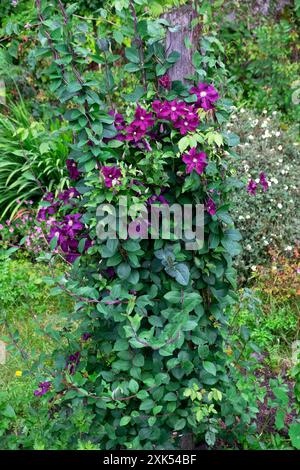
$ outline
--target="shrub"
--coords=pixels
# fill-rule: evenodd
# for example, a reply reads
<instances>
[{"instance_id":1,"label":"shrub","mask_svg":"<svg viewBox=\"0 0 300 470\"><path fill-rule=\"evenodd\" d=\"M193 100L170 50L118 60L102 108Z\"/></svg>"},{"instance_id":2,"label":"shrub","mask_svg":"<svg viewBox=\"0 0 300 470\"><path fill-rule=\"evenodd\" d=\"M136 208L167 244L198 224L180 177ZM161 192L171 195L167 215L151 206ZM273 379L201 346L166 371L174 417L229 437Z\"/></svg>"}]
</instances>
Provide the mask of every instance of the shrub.
<instances>
[{"instance_id":1,"label":"shrub","mask_svg":"<svg viewBox=\"0 0 300 470\"><path fill-rule=\"evenodd\" d=\"M245 186L236 192L233 198L233 215L242 234L244 250L238 259L238 266L241 277L250 271L255 271L257 265L270 262L272 257L271 249L275 248L280 254L292 255L294 248L299 242L299 219L295 217L299 201L298 189L299 173L299 145L297 128L292 126L288 128L280 123L280 117L275 112L272 116L265 113L257 115L243 109L233 115L233 121L228 124L228 129L237 133L242 138L236 154L233 160L236 175L244 180ZM261 172L265 172L269 186L265 193L262 189L258 189L255 196L251 196L246 190L246 184L251 178L258 181Z\"/></svg>"},{"instance_id":2,"label":"shrub","mask_svg":"<svg viewBox=\"0 0 300 470\"><path fill-rule=\"evenodd\" d=\"M253 107L261 113L265 108L269 111L276 110L281 111L285 117L292 121L299 121L299 107L292 99L295 88L299 88L299 40L298 27L299 19L294 15L283 15L280 21L260 16L249 22L249 16L240 17L240 12L236 11L236 16L228 22L224 21L224 15L221 19L220 33L226 47L227 65L239 91L241 100L246 107Z\"/></svg>"}]
</instances>

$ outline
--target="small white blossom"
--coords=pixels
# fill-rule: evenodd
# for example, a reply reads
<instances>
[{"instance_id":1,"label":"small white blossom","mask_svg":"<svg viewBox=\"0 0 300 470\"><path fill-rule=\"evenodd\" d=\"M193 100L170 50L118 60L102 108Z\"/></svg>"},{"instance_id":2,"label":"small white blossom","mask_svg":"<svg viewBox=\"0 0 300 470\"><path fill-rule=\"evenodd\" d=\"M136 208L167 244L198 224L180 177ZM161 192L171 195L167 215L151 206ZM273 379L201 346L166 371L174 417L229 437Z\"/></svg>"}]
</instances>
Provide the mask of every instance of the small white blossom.
<instances>
[{"instance_id":1,"label":"small white blossom","mask_svg":"<svg viewBox=\"0 0 300 470\"><path fill-rule=\"evenodd\" d=\"M277 206L279 209L283 209L281 208L283 207L281 203L278 203Z\"/></svg>"}]
</instances>

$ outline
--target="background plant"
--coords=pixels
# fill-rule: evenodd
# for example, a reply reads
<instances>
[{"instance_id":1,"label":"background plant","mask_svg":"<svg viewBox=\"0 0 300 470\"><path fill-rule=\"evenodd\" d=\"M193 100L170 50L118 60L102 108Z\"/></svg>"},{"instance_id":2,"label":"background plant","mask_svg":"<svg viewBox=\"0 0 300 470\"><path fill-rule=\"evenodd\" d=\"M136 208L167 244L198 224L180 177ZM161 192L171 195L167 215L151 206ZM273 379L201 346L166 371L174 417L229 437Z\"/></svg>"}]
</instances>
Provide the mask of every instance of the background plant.
<instances>
[{"instance_id":1,"label":"background plant","mask_svg":"<svg viewBox=\"0 0 300 470\"><path fill-rule=\"evenodd\" d=\"M64 174L65 161L67 154L67 145L70 141L70 134L61 127L58 121L43 122L32 119L30 112L22 98L18 104L10 104L9 109L9 115L5 114L0 115L0 147L1 151L0 164L1 171L0 176L0 213L2 218L14 215L24 202L31 199L35 201L39 200L44 192L58 186L63 187L65 183Z\"/></svg>"}]
</instances>

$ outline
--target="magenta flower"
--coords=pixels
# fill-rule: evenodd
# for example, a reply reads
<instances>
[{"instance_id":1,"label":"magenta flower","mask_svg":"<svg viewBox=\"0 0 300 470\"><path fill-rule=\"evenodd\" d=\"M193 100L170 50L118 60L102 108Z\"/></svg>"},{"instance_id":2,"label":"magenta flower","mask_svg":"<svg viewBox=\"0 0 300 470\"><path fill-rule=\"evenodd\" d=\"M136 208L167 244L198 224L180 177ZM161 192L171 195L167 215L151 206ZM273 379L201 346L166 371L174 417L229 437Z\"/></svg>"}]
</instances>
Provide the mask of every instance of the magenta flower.
<instances>
[{"instance_id":1,"label":"magenta flower","mask_svg":"<svg viewBox=\"0 0 300 470\"><path fill-rule=\"evenodd\" d=\"M268 182L267 182L265 173L261 172L259 177L259 181L262 187L263 187L263 191L266 192L268 189Z\"/></svg>"},{"instance_id":2,"label":"magenta flower","mask_svg":"<svg viewBox=\"0 0 300 470\"><path fill-rule=\"evenodd\" d=\"M172 101L165 101L163 105L162 109L160 113L161 118L166 119L168 119L174 122L175 122L180 118L185 115L187 108L186 104L185 103L181 101L174 100Z\"/></svg>"},{"instance_id":3,"label":"magenta flower","mask_svg":"<svg viewBox=\"0 0 300 470\"><path fill-rule=\"evenodd\" d=\"M77 168L77 164L74 160L70 159L67 159L66 161L66 165L69 172L70 178L75 180L79 178L80 176L80 174Z\"/></svg>"},{"instance_id":4,"label":"magenta flower","mask_svg":"<svg viewBox=\"0 0 300 470\"><path fill-rule=\"evenodd\" d=\"M255 196L256 195L257 183L252 179L250 179L247 186L247 190L249 193L250 194Z\"/></svg>"},{"instance_id":5,"label":"magenta flower","mask_svg":"<svg viewBox=\"0 0 300 470\"><path fill-rule=\"evenodd\" d=\"M42 222L40 221L45 221L49 218L48 217L53 215L56 214L60 206L60 204L58 200L57 202L53 203L49 206L40 208L37 214L37 221Z\"/></svg>"},{"instance_id":6,"label":"magenta flower","mask_svg":"<svg viewBox=\"0 0 300 470\"><path fill-rule=\"evenodd\" d=\"M44 195L43 200L51 203L52 201L53 203L54 198L54 194L52 192L48 192Z\"/></svg>"},{"instance_id":7,"label":"magenta flower","mask_svg":"<svg viewBox=\"0 0 300 470\"><path fill-rule=\"evenodd\" d=\"M138 105L134 116L135 118L132 124L133 124L137 127L140 127L141 130L146 131L149 127L153 126L154 122L153 114L150 111L149 113Z\"/></svg>"},{"instance_id":8,"label":"magenta flower","mask_svg":"<svg viewBox=\"0 0 300 470\"><path fill-rule=\"evenodd\" d=\"M181 135L184 135L188 133L186 132L192 132L196 130L199 125L199 120L197 115L192 116L194 117L184 117L179 119L174 123L174 127L178 129L179 129Z\"/></svg>"},{"instance_id":9,"label":"magenta flower","mask_svg":"<svg viewBox=\"0 0 300 470\"><path fill-rule=\"evenodd\" d=\"M163 118L161 113L162 113L164 107L164 103L159 100L154 100L152 104L152 108L156 114L158 119L162 119Z\"/></svg>"},{"instance_id":10,"label":"magenta flower","mask_svg":"<svg viewBox=\"0 0 300 470\"><path fill-rule=\"evenodd\" d=\"M44 382L40 382L38 387L39 388L34 391L34 395L40 397L44 395L48 392L51 387L51 382L47 381Z\"/></svg>"},{"instance_id":11,"label":"magenta flower","mask_svg":"<svg viewBox=\"0 0 300 470\"><path fill-rule=\"evenodd\" d=\"M115 272L114 268L110 267L108 267L105 271L105 272L109 278L113 278L115 276Z\"/></svg>"},{"instance_id":12,"label":"magenta flower","mask_svg":"<svg viewBox=\"0 0 300 470\"><path fill-rule=\"evenodd\" d=\"M115 110L110 110L108 114L114 117L114 125L117 130L123 130L125 127L125 121L123 115L114 111Z\"/></svg>"},{"instance_id":13,"label":"magenta flower","mask_svg":"<svg viewBox=\"0 0 300 470\"><path fill-rule=\"evenodd\" d=\"M69 356L68 357L67 359L65 368L68 369L69 372L72 376L75 372L76 366L78 366L80 361L80 352L78 351L73 354Z\"/></svg>"},{"instance_id":14,"label":"magenta flower","mask_svg":"<svg viewBox=\"0 0 300 470\"><path fill-rule=\"evenodd\" d=\"M104 177L105 187L110 188L115 185L120 184L119 178L122 176L121 171L120 169L115 166L106 166L102 167L101 172Z\"/></svg>"},{"instance_id":15,"label":"magenta flower","mask_svg":"<svg viewBox=\"0 0 300 470\"><path fill-rule=\"evenodd\" d=\"M199 175L203 173L205 168L207 164L207 156L205 152L198 152L197 154L197 148L193 146L188 153L183 155L182 159L186 165L186 174L190 174L194 169Z\"/></svg>"},{"instance_id":16,"label":"magenta flower","mask_svg":"<svg viewBox=\"0 0 300 470\"><path fill-rule=\"evenodd\" d=\"M159 78L158 82L161 87L166 89L170 89L172 84L172 83L168 75L167 74Z\"/></svg>"},{"instance_id":17,"label":"magenta flower","mask_svg":"<svg viewBox=\"0 0 300 470\"><path fill-rule=\"evenodd\" d=\"M141 129L141 127L134 122L133 122L125 129L126 131L126 140L130 141L139 142L145 135L146 131Z\"/></svg>"},{"instance_id":18,"label":"magenta flower","mask_svg":"<svg viewBox=\"0 0 300 470\"><path fill-rule=\"evenodd\" d=\"M71 199L76 198L80 196L80 193L74 188L72 187L66 190L61 193L59 193L58 198L64 202L64 204L68 204L70 200Z\"/></svg>"},{"instance_id":19,"label":"magenta flower","mask_svg":"<svg viewBox=\"0 0 300 470\"><path fill-rule=\"evenodd\" d=\"M209 110L214 109L214 107L213 103L219 99L219 95L213 85L209 85L205 83L199 83L197 86L191 87L190 92L192 94L196 94L197 98L196 106L203 108L205 110Z\"/></svg>"},{"instance_id":20,"label":"magenta flower","mask_svg":"<svg viewBox=\"0 0 300 470\"><path fill-rule=\"evenodd\" d=\"M91 336L91 334L86 332L87 333L83 333L81 337L82 341L87 341Z\"/></svg>"},{"instance_id":21,"label":"magenta flower","mask_svg":"<svg viewBox=\"0 0 300 470\"><path fill-rule=\"evenodd\" d=\"M167 205L169 204L167 200L161 195L157 195L155 194L146 200L148 201L146 201L148 205L151 205L157 202L163 204Z\"/></svg>"},{"instance_id":22,"label":"magenta flower","mask_svg":"<svg viewBox=\"0 0 300 470\"><path fill-rule=\"evenodd\" d=\"M80 231L84 228L84 225L80 222L81 214L76 213L78 214L73 214L65 216L64 219L63 224L64 222L63 229L63 233L68 236L73 237Z\"/></svg>"},{"instance_id":23,"label":"magenta flower","mask_svg":"<svg viewBox=\"0 0 300 470\"><path fill-rule=\"evenodd\" d=\"M205 206L205 207L207 211L210 215L215 215L216 213L216 205L212 198L209 198Z\"/></svg>"}]
</instances>

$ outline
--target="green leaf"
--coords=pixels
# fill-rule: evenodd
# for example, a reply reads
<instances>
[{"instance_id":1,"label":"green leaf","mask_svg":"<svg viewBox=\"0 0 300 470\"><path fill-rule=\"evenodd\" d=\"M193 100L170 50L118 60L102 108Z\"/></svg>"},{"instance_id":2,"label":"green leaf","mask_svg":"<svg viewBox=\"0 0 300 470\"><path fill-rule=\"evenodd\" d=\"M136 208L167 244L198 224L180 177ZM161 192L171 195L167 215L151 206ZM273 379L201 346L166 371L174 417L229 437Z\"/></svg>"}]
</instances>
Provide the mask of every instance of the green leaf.
<instances>
[{"instance_id":1,"label":"green leaf","mask_svg":"<svg viewBox=\"0 0 300 470\"><path fill-rule=\"evenodd\" d=\"M8 418L16 418L16 414L13 407L9 404L7 404L5 408L1 413L4 416Z\"/></svg>"},{"instance_id":2,"label":"green leaf","mask_svg":"<svg viewBox=\"0 0 300 470\"><path fill-rule=\"evenodd\" d=\"M175 263L177 264L173 264L173 266L169 267L165 267L165 271L172 277L181 285L183 286L187 286L189 282L190 274L188 267L183 263Z\"/></svg>"},{"instance_id":3,"label":"green leaf","mask_svg":"<svg viewBox=\"0 0 300 470\"><path fill-rule=\"evenodd\" d=\"M300 450L300 423L292 423L289 428L289 436L291 440L293 446L298 450Z\"/></svg>"},{"instance_id":4,"label":"green leaf","mask_svg":"<svg viewBox=\"0 0 300 470\"><path fill-rule=\"evenodd\" d=\"M81 90L82 86L78 81L73 81L75 82L70 82L66 88L67 92L70 93L75 93Z\"/></svg>"},{"instance_id":5,"label":"green leaf","mask_svg":"<svg viewBox=\"0 0 300 470\"><path fill-rule=\"evenodd\" d=\"M216 367L213 363L208 361L204 361L203 364L204 369L210 374L214 376L216 376L217 370L216 372Z\"/></svg>"},{"instance_id":6,"label":"green leaf","mask_svg":"<svg viewBox=\"0 0 300 470\"><path fill-rule=\"evenodd\" d=\"M131 421L131 417L129 416L123 416L120 421L120 426L125 426Z\"/></svg>"},{"instance_id":7,"label":"green leaf","mask_svg":"<svg viewBox=\"0 0 300 470\"><path fill-rule=\"evenodd\" d=\"M164 298L170 303L175 304L179 304L181 301L182 295L180 291L171 291L164 295Z\"/></svg>"},{"instance_id":8,"label":"green leaf","mask_svg":"<svg viewBox=\"0 0 300 470\"><path fill-rule=\"evenodd\" d=\"M139 386L137 381L133 379L131 379L129 383L129 390L134 394L136 394L138 392Z\"/></svg>"},{"instance_id":9,"label":"green leaf","mask_svg":"<svg viewBox=\"0 0 300 470\"><path fill-rule=\"evenodd\" d=\"M119 278L124 280L128 278L129 277L131 272L131 268L130 265L124 262L119 265L118 265L117 269L117 273L119 277Z\"/></svg>"},{"instance_id":10,"label":"green leaf","mask_svg":"<svg viewBox=\"0 0 300 470\"><path fill-rule=\"evenodd\" d=\"M177 431L181 430L185 427L186 423L186 419L182 418L180 419L179 419L176 423L174 427L174 430Z\"/></svg>"},{"instance_id":11,"label":"green leaf","mask_svg":"<svg viewBox=\"0 0 300 470\"><path fill-rule=\"evenodd\" d=\"M174 51L170 53L166 60L167 62L172 64L177 62L179 59L181 54L177 51Z\"/></svg>"},{"instance_id":12,"label":"green leaf","mask_svg":"<svg viewBox=\"0 0 300 470\"><path fill-rule=\"evenodd\" d=\"M139 52L137 48L133 47L130 47L125 49L125 55L127 59L131 62L138 64L140 63L140 61Z\"/></svg>"}]
</instances>

